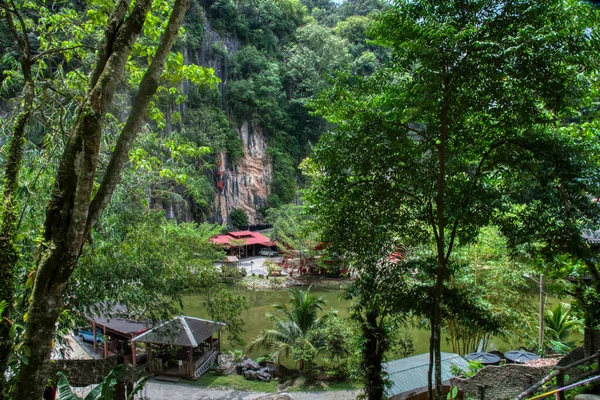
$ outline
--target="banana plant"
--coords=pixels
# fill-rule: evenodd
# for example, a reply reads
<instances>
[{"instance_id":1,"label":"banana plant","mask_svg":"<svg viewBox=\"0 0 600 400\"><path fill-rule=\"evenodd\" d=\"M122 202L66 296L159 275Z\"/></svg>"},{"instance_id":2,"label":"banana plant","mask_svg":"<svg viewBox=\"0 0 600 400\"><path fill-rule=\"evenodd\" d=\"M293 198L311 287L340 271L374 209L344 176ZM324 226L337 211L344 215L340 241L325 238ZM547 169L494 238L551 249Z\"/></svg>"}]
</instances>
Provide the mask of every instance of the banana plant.
<instances>
[{"instance_id":1,"label":"banana plant","mask_svg":"<svg viewBox=\"0 0 600 400\"><path fill-rule=\"evenodd\" d=\"M234 349L233 351L229 351L229 354L233 356L234 356L234 361L235 363L239 363L242 361L243 357L243 351L239 349Z\"/></svg>"},{"instance_id":2,"label":"banana plant","mask_svg":"<svg viewBox=\"0 0 600 400\"><path fill-rule=\"evenodd\" d=\"M124 372L125 366L123 365L119 365L111 370L108 375L104 377L103 381L87 394L83 400L114 400L115 390L115 386L117 382L117 378ZM59 378L57 387L59 400L82 400L74 394L66 376L62 372L58 372ZM132 400L136 394L141 391L150 377L151 376L146 376L137 383L131 393L128 394L127 400Z\"/></svg>"}]
</instances>

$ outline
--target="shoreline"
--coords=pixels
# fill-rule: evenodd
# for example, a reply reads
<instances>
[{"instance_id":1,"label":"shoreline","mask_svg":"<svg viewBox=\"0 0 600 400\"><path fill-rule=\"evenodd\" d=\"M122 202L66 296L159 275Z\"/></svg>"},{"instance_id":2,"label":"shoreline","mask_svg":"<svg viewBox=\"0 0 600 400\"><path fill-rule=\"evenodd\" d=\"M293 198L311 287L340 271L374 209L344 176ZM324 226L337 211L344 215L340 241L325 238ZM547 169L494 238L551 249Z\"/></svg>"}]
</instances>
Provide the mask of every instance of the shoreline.
<instances>
[{"instance_id":1,"label":"shoreline","mask_svg":"<svg viewBox=\"0 0 600 400\"><path fill-rule=\"evenodd\" d=\"M318 276L304 275L306 276L294 277L285 276L281 277L270 277L248 276L232 284L256 291L265 291L280 290L295 287L304 287L311 286L315 288L328 289L345 289L350 286L353 280L350 278L334 278Z\"/></svg>"}]
</instances>

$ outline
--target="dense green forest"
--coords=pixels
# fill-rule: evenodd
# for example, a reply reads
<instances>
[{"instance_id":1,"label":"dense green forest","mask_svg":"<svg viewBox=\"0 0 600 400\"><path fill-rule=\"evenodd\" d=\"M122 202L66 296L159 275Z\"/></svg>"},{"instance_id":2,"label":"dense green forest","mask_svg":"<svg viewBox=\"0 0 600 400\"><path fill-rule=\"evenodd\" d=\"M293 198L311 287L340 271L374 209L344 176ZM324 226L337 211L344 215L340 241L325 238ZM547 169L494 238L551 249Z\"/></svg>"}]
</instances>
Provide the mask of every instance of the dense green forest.
<instances>
[{"instance_id":1,"label":"dense green forest","mask_svg":"<svg viewBox=\"0 0 600 400\"><path fill-rule=\"evenodd\" d=\"M240 127L246 122L250 130L259 129L267 151L260 159L272 173L259 186L263 189L261 195L247 202L252 206L250 222L264 222L266 208L297 201L297 190L305 185L297 167L328 126L322 118L311 115L305 104L327 85L327 79L336 72L349 71L361 75L372 73L387 56L387 50L366 44L366 30L370 14L382 9L383 3L378 1L315 4L292 1L235 2L231 1L202 2L193 1L184 21L185 30L173 49L183 58L174 62L211 68L216 80L199 83L189 76L177 77L159 91L150 111L152 121L134 146L123 182L144 192L150 208L167 210L167 217L179 220L227 223L230 210L240 207L236 199L230 199L226 213L217 212L214 199L225 186L237 183L223 179L218 164L231 171L241 162L248 145L241 140ZM11 111L15 105L11 99L20 92L24 82L18 69L18 55L15 51L6 51L1 64L3 127L10 126ZM40 122L36 135L29 135L26 154L39 161L46 157L51 168L54 154L60 154L60 143L49 143L53 138ZM117 126L129 107L131 92L122 91L110 120ZM67 77L74 73L75 59L62 65L60 56L54 56L47 67L49 73L55 69ZM39 177L32 169L32 179L40 180L49 169L45 167ZM29 196L39 193L42 184L29 189ZM67 113L57 122L64 131ZM76 3L73 12L85 12ZM5 42L4 49L11 50L11 43ZM73 112L66 107L64 113Z\"/></svg>"},{"instance_id":2,"label":"dense green forest","mask_svg":"<svg viewBox=\"0 0 600 400\"><path fill-rule=\"evenodd\" d=\"M101 0L90 2L2 2L0 79L0 154L3 188L1 259L2 338L0 368L22 368L15 398L30 397L40 386L23 387L26 377L36 376L36 385L44 384L40 371L54 338L54 321L58 320L59 342L64 333L81 322L80 317L108 301L123 303L135 317L161 320L177 311L175 307L185 291L201 292L212 318L227 322L227 333L235 342L242 327L239 315L245 300L228 292L211 265L223 255L206 240L219 231L215 226L188 224L182 222L231 224L230 213L239 215L235 221L264 222L268 209L297 201L298 191L305 183L298 167L328 126L323 117L312 115L307 105L336 73L347 72L360 76L369 75L390 56L387 50L366 43L366 30L372 16L384 7L383 1L302 3L298 1L161 1L115 2ZM244 192L239 188L253 180L258 194ZM86 156L75 156L83 142ZM8 394L3 379L0 394Z\"/></svg>"},{"instance_id":3,"label":"dense green forest","mask_svg":"<svg viewBox=\"0 0 600 400\"><path fill-rule=\"evenodd\" d=\"M336 372L360 385L368 399L382 399L388 386L382 366L395 347L411 348L400 328L416 321L430 331L429 398L442 398L441 351L443 331L454 351L464 353L488 344L492 336L516 336L532 345L531 290L522 274L541 273L574 301L573 312L589 330L600 326L598 251L582 236L598 230L600 183L598 179L598 72L600 43L598 10L577 0L382 1L274 0L108 0L47 2L0 0L0 174L2 193L0 231L0 399L38 399L46 384L50 353L89 315L119 302L135 320L162 321L181 311L185 293L195 293L209 318L227 323L224 333L230 342L242 346L244 298L228 288L232 277L214 267L225 253L207 239L229 228L272 222L272 240L301 259L313 257L317 247L323 264L354 272L343 297L352 302L348 319L322 314L324 300L303 290L290 291L290 308L280 304L254 347L274 350L274 360L289 353L305 378L312 378L319 356L330 361ZM570 308L559 306L547 318L555 342L570 347L558 320L572 320ZM538 351L543 354L548 343L540 339Z\"/></svg>"}]
</instances>

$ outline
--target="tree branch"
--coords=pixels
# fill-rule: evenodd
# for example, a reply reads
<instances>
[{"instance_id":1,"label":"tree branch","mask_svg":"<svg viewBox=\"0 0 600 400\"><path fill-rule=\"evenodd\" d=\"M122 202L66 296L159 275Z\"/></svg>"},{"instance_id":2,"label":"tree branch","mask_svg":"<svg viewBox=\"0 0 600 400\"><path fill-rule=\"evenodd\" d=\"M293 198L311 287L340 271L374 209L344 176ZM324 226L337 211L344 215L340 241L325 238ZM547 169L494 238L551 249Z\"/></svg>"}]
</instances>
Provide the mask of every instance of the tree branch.
<instances>
[{"instance_id":1,"label":"tree branch","mask_svg":"<svg viewBox=\"0 0 600 400\"><path fill-rule=\"evenodd\" d=\"M457 217L454 222L451 232L450 239L447 251L445 257L445 262L447 263L451 254L455 240L459 220Z\"/></svg>"},{"instance_id":2,"label":"tree branch","mask_svg":"<svg viewBox=\"0 0 600 400\"><path fill-rule=\"evenodd\" d=\"M81 45L77 45L77 46L58 48L46 50L32 57L32 61L34 62L47 55L52 54L59 52L77 49L78 48L89 48L89 47Z\"/></svg>"},{"instance_id":3,"label":"tree branch","mask_svg":"<svg viewBox=\"0 0 600 400\"><path fill-rule=\"evenodd\" d=\"M104 37L97 54L94 69L90 75L89 86L90 89L95 86L103 71L109 58L113 51L113 46L116 37L123 23L123 21L128 10L131 0L120 0L115 6L109 18L108 26L104 33Z\"/></svg>"},{"instance_id":4,"label":"tree branch","mask_svg":"<svg viewBox=\"0 0 600 400\"><path fill-rule=\"evenodd\" d=\"M86 226L86 237L89 237L91 230L108 204L116 187L120 180L122 171L132 144L141 127L148 106L158 87L158 81L172 47L177 37L186 12L189 7L190 0L176 0L175 4L166 29L152 61L141 82L140 87L133 102L134 106L120 135L103 179L98 190L91 203Z\"/></svg>"}]
</instances>

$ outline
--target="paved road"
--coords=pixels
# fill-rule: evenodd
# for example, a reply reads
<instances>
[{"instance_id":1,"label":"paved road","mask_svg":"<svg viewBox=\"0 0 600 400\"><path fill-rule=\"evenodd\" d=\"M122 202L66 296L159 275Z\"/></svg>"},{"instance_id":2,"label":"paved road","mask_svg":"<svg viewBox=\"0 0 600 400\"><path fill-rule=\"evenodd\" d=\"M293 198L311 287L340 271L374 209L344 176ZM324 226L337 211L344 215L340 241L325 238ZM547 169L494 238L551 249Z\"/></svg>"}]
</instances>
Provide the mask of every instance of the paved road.
<instances>
[{"instance_id":1,"label":"paved road","mask_svg":"<svg viewBox=\"0 0 600 400\"><path fill-rule=\"evenodd\" d=\"M223 390L209 389L183 384L177 384L155 381L149 381L141 395L152 400L254 400L269 395L269 393L246 392L234 390ZM337 391L335 392L301 392L285 393L291 396L295 400L348 400L356 398L357 392L345 391Z\"/></svg>"},{"instance_id":2,"label":"paved road","mask_svg":"<svg viewBox=\"0 0 600 400\"><path fill-rule=\"evenodd\" d=\"M154 381L149 381L142 392L143 397L153 400L242 400L253 400L268 394L266 393L253 393L234 390L223 390L207 389L184 384L177 384Z\"/></svg>"}]
</instances>

